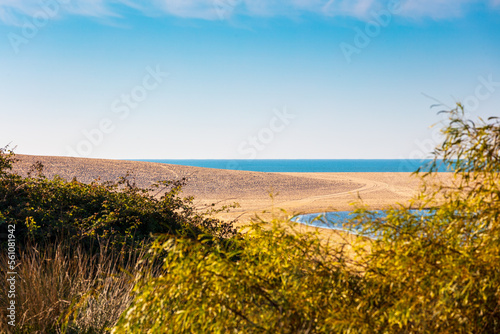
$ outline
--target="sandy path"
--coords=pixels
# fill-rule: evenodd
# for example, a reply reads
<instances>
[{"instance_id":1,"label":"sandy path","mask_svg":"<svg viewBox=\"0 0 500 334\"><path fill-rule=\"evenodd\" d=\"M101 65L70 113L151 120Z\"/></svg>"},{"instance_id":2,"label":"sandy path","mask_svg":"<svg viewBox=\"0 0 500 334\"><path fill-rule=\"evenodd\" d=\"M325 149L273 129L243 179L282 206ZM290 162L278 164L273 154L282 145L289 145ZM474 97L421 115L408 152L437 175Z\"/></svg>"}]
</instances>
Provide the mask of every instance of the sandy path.
<instances>
[{"instance_id":1,"label":"sandy path","mask_svg":"<svg viewBox=\"0 0 500 334\"><path fill-rule=\"evenodd\" d=\"M366 193L378 191L389 188L388 184L384 182L381 182L368 179L364 179L357 177L351 177L355 182L364 185L359 188L355 189L349 191L337 192L330 194L314 196L306 197L299 200L286 202L282 203L284 205L289 205L294 206L314 203L317 201L330 199L348 196L352 196L356 194L360 196L365 195ZM328 180L333 178L337 178L339 177L330 173L325 173L322 175L312 175L308 173L308 175L304 175L301 177L307 177L312 178L323 179Z\"/></svg>"}]
</instances>

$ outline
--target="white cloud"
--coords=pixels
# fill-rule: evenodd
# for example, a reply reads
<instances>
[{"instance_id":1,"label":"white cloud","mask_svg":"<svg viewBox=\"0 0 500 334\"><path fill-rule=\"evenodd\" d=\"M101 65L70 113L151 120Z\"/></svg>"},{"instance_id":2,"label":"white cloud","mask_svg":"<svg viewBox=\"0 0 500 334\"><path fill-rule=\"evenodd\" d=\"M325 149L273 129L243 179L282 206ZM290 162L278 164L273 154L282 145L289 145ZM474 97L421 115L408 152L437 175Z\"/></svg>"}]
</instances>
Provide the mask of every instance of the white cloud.
<instances>
[{"instance_id":1,"label":"white cloud","mask_svg":"<svg viewBox=\"0 0 500 334\"><path fill-rule=\"evenodd\" d=\"M215 10L216 9L214 0L158 0L154 3L161 9L167 13L176 16L187 18L196 18L212 20L217 18Z\"/></svg>"},{"instance_id":2,"label":"white cloud","mask_svg":"<svg viewBox=\"0 0 500 334\"><path fill-rule=\"evenodd\" d=\"M24 16L33 16L37 11L38 7L33 3L23 3L22 1L8 0L0 0L0 21L8 25L20 25L21 23L20 18Z\"/></svg>"},{"instance_id":3,"label":"white cloud","mask_svg":"<svg viewBox=\"0 0 500 334\"><path fill-rule=\"evenodd\" d=\"M11 13L4 8L0 8L0 22L3 22L9 25L15 25L15 20Z\"/></svg>"},{"instance_id":4,"label":"white cloud","mask_svg":"<svg viewBox=\"0 0 500 334\"><path fill-rule=\"evenodd\" d=\"M452 1L446 0L408 0L402 3L401 14L414 17L430 17L436 19L452 17L459 17L463 15L469 5L477 2L478 1L464 0L456 0Z\"/></svg>"},{"instance_id":5,"label":"white cloud","mask_svg":"<svg viewBox=\"0 0 500 334\"><path fill-rule=\"evenodd\" d=\"M186 18L195 18L213 20L237 15L256 16L296 16L305 13L314 13L327 16L349 16L362 19L368 16L371 12L387 7L389 0L255 0L153 0L149 2L137 0L0 0L0 21L11 26L25 17L33 16L49 4L60 7L60 15L75 15L101 17L119 16L120 12L119 6L126 6L146 13L163 14ZM439 19L466 15L472 6L485 5L495 9L500 9L500 0L401 0L401 10L398 15L407 17Z\"/></svg>"},{"instance_id":6,"label":"white cloud","mask_svg":"<svg viewBox=\"0 0 500 334\"><path fill-rule=\"evenodd\" d=\"M105 17L114 16L118 15L111 10L107 0L43 0L39 1L17 0L0 0L0 21L9 25L21 25L26 18L35 17L39 15L47 16L53 19L69 14L74 15L98 17Z\"/></svg>"},{"instance_id":7,"label":"white cloud","mask_svg":"<svg viewBox=\"0 0 500 334\"><path fill-rule=\"evenodd\" d=\"M322 10L324 14L332 16L342 15L343 16L350 16L360 18L368 17L367 16L369 12L380 8L380 2L375 0L358 0L354 1L344 0L330 0L323 6Z\"/></svg>"},{"instance_id":8,"label":"white cloud","mask_svg":"<svg viewBox=\"0 0 500 334\"><path fill-rule=\"evenodd\" d=\"M105 17L106 16L115 16L116 14L109 7L107 3L109 1L101 0L92 0L76 1L72 0L68 5L61 5L63 11L66 11L73 14L85 16Z\"/></svg>"}]
</instances>

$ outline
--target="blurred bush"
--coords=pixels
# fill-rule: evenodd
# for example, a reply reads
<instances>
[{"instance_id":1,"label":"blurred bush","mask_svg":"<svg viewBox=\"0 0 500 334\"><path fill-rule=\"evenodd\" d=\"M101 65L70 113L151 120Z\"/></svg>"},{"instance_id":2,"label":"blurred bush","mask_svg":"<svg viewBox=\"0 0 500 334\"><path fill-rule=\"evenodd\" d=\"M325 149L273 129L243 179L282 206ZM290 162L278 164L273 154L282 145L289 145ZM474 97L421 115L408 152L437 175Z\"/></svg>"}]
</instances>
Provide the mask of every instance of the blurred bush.
<instances>
[{"instance_id":1,"label":"blurred bush","mask_svg":"<svg viewBox=\"0 0 500 334\"><path fill-rule=\"evenodd\" d=\"M326 243L315 234L295 232L289 222L277 221L267 224L261 221L250 226L247 232L226 248L208 247L203 237L192 239L164 236L153 244L152 253L167 253L164 263L165 275L154 277L140 271L136 277L135 298L114 329L113 333L269 333L500 333L500 158L500 124L496 118L475 123L464 118L461 104L449 112L449 121L443 129L444 141L434 152L435 160L426 173L418 172L425 184L436 174L441 161L454 171L451 183L443 183L438 188L425 186L422 191L408 207L395 207L389 210L385 219L376 218L376 213L359 207L348 224L363 231L353 246L358 256L347 254L343 245ZM429 210L425 216L409 209Z\"/></svg>"}]
</instances>

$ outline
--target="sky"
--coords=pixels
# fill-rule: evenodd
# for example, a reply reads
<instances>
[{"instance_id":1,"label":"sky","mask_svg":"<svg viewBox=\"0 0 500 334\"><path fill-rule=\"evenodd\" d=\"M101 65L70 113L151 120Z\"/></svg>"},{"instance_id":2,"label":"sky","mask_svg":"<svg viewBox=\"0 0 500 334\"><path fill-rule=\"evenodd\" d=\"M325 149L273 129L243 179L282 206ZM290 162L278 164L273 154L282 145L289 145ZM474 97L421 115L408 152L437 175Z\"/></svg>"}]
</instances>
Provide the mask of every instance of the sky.
<instances>
[{"instance_id":1,"label":"sky","mask_svg":"<svg viewBox=\"0 0 500 334\"><path fill-rule=\"evenodd\" d=\"M440 141L439 129L445 117L439 111L452 109L458 101L463 103L470 118L500 116L500 0L412 0L390 1L368 0L158 0L149 1L129 0L0 0L0 148L8 144L21 154L123 159L424 159Z\"/></svg>"}]
</instances>

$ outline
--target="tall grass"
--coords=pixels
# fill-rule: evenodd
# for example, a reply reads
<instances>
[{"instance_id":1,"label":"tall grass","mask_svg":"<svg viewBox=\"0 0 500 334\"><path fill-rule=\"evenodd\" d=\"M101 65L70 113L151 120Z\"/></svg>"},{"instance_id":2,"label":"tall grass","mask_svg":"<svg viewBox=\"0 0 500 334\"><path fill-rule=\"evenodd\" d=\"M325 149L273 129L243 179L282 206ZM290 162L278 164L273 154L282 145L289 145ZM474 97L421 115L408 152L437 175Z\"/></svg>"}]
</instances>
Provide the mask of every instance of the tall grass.
<instances>
[{"instance_id":1,"label":"tall grass","mask_svg":"<svg viewBox=\"0 0 500 334\"><path fill-rule=\"evenodd\" d=\"M4 316L0 324L0 333L12 331L16 333L102 333L114 325L121 313L130 305L136 272L155 274L149 261L142 261L151 242L157 234L179 235L196 239L198 235L208 235L216 241L222 241L236 234L231 222L226 222L215 219L210 215L228 208L216 209L212 206L205 211L196 208L191 197L180 197L180 191L186 180L171 180L159 181L145 189L137 187L128 174L114 182L101 183L97 181L87 184L74 180L69 182L57 176L51 179L44 176L42 163L35 163L25 177L11 170L17 161L13 152L6 147L0 149L0 235L7 235L8 226L15 226L16 268L18 275L16 282L16 328L10 328L6 320L6 305L12 301L8 295L6 276L8 251L0 251L0 316ZM0 248L6 250L7 240L0 240Z\"/></svg>"},{"instance_id":2,"label":"tall grass","mask_svg":"<svg viewBox=\"0 0 500 334\"><path fill-rule=\"evenodd\" d=\"M91 255L81 246L74 246L64 241L57 243L45 244L43 248L33 245L20 252L18 258L16 289L16 304L18 308L16 316L16 327L9 326L5 320L0 323L0 332L31 333L104 333L115 324L121 314L130 304L132 299L133 277L128 273L137 270L146 252L142 249L125 254L102 245L97 253ZM7 305L7 289L0 289L0 304ZM0 263L8 263L5 252L0 255ZM2 318L6 320L6 309L1 308ZM0 277L5 277L6 273L2 265Z\"/></svg>"}]
</instances>

